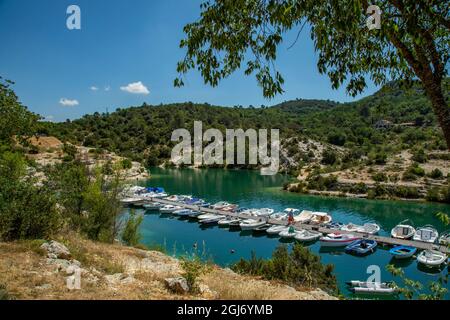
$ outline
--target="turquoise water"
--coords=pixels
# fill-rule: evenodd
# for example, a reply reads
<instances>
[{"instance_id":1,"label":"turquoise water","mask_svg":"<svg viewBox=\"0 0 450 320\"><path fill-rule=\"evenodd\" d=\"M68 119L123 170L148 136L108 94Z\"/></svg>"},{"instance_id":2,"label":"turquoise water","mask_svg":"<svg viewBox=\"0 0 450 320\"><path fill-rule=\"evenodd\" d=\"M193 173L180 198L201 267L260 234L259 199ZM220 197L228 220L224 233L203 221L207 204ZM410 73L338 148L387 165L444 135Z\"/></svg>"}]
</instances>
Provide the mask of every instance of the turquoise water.
<instances>
[{"instance_id":1,"label":"turquoise water","mask_svg":"<svg viewBox=\"0 0 450 320\"><path fill-rule=\"evenodd\" d=\"M393 201L374 201L370 200L322 197L295 194L282 191L281 185L292 178L283 175L269 176L262 176L256 171L209 169L164 169L156 168L151 171L153 177L147 182L148 186L162 186L170 194L191 194L203 198L212 203L223 200L239 204L242 207L268 207L279 210L289 207L327 212L332 215L334 221L360 223L375 222L382 227L380 234L387 235L396 224L408 218L417 226L432 224L441 232L442 227L434 215L439 211L450 213L450 206L437 204ZM221 266L228 266L243 257L248 259L254 250L259 257L270 257L272 252L282 241L278 238L270 238L264 235L255 237L251 233L233 232L220 227L201 228L198 223L153 213L145 215L141 230L143 236L142 243L151 246L158 245L164 247L169 254L183 255L195 252ZM348 295L345 289L345 281L354 280L364 280L368 278L367 267L374 265L380 266L382 281L394 280L385 269L386 265L394 262L388 252L388 248L379 247L375 253L366 257L357 257L349 255L338 249L326 250L321 249L319 243L308 246L315 253L320 254L323 263L329 263L335 265L335 271L342 293ZM447 269L440 271L420 270L415 260L411 259L400 264L408 278L419 281L425 286L431 281L437 281L441 275L447 274ZM197 251L193 248L197 243Z\"/></svg>"}]
</instances>

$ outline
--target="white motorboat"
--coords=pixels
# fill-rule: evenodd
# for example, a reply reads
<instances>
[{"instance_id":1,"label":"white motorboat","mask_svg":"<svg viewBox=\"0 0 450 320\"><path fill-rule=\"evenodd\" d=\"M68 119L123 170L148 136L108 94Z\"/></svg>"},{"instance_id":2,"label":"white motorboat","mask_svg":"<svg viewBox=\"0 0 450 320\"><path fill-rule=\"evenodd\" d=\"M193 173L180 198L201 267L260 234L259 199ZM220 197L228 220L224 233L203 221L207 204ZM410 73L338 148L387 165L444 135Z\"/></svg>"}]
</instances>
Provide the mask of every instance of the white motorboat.
<instances>
[{"instance_id":1,"label":"white motorboat","mask_svg":"<svg viewBox=\"0 0 450 320\"><path fill-rule=\"evenodd\" d=\"M205 219L201 219L199 222L204 225L216 224L217 223L222 219L223 219L223 216L219 215L215 215Z\"/></svg>"},{"instance_id":2,"label":"white motorboat","mask_svg":"<svg viewBox=\"0 0 450 320\"><path fill-rule=\"evenodd\" d=\"M393 238L404 239L411 239L414 235L416 230L415 229L412 225L406 223L409 221L405 220L391 230L391 235Z\"/></svg>"},{"instance_id":3,"label":"white motorboat","mask_svg":"<svg viewBox=\"0 0 450 320\"><path fill-rule=\"evenodd\" d=\"M287 228L279 233L279 235L281 238L285 238L290 239L294 238L297 233L294 227L291 226Z\"/></svg>"},{"instance_id":4,"label":"white motorboat","mask_svg":"<svg viewBox=\"0 0 450 320\"><path fill-rule=\"evenodd\" d=\"M148 203L143 205L144 209L149 210L157 210L161 208L163 206L159 203L154 202L152 203Z\"/></svg>"},{"instance_id":5,"label":"white motorboat","mask_svg":"<svg viewBox=\"0 0 450 320\"><path fill-rule=\"evenodd\" d=\"M274 225L265 231L270 235L277 235L281 232L289 228L286 226Z\"/></svg>"},{"instance_id":6,"label":"white motorboat","mask_svg":"<svg viewBox=\"0 0 450 320\"><path fill-rule=\"evenodd\" d=\"M259 216L263 217L267 217L273 214L274 212L274 210L270 208L260 208L262 209L257 209L256 211L256 215Z\"/></svg>"},{"instance_id":7,"label":"white motorboat","mask_svg":"<svg viewBox=\"0 0 450 320\"><path fill-rule=\"evenodd\" d=\"M307 242L314 241L318 239L322 236L322 233L316 231L310 230L312 231L308 230L300 229L302 230L298 230L294 238L299 241L302 242Z\"/></svg>"},{"instance_id":8,"label":"white motorboat","mask_svg":"<svg viewBox=\"0 0 450 320\"><path fill-rule=\"evenodd\" d=\"M139 197L129 197L127 198L121 199L120 202L125 205L130 205L135 204L143 200Z\"/></svg>"},{"instance_id":9,"label":"white motorboat","mask_svg":"<svg viewBox=\"0 0 450 320\"><path fill-rule=\"evenodd\" d=\"M439 244L444 245L450 245L450 231L446 231L442 233L439 239Z\"/></svg>"},{"instance_id":10,"label":"white motorboat","mask_svg":"<svg viewBox=\"0 0 450 320\"><path fill-rule=\"evenodd\" d=\"M270 219L276 220L279 221L283 221L287 220L287 214L283 212L278 212L276 213L275 213L271 215L270 214Z\"/></svg>"},{"instance_id":11,"label":"white motorboat","mask_svg":"<svg viewBox=\"0 0 450 320\"><path fill-rule=\"evenodd\" d=\"M418 255L417 260L420 263L426 266L431 267L437 267L441 265L446 262L447 262L447 255L439 251L433 250L424 250Z\"/></svg>"},{"instance_id":12,"label":"white motorboat","mask_svg":"<svg viewBox=\"0 0 450 320\"><path fill-rule=\"evenodd\" d=\"M328 224L332 222L332 218L329 214L322 212L315 212L314 211L313 216L310 221L311 224L319 225L320 224Z\"/></svg>"},{"instance_id":13,"label":"white motorboat","mask_svg":"<svg viewBox=\"0 0 450 320\"><path fill-rule=\"evenodd\" d=\"M415 233L414 232L413 240L418 241L426 242L429 243L435 243L439 237L439 233L438 232L434 227L430 225L426 225L417 229Z\"/></svg>"},{"instance_id":14,"label":"white motorboat","mask_svg":"<svg viewBox=\"0 0 450 320\"><path fill-rule=\"evenodd\" d=\"M355 224L351 223L349 223L342 226L340 230L350 232L359 232L359 230L363 227L360 225Z\"/></svg>"},{"instance_id":15,"label":"white motorboat","mask_svg":"<svg viewBox=\"0 0 450 320\"><path fill-rule=\"evenodd\" d=\"M216 210L220 210L231 205L230 203L223 201L219 202L218 202L211 206L211 208Z\"/></svg>"},{"instance_id":16,"label":"white motorboat","mask_svg":"<svg viewBox=\"0 0 450 320\"><path fill-rule=\"evenodd\" d=\"M357 293L380 294L392 294L397 292L398 288L396 287L391 283L369 282L355 281L346 282L349 287L348 290Z\"/></svg>"},{"instance_id":17,"label":"white motorboat","mask_svg":"<svg viewBox=\"0 0 450 320\"><path fill-rule=\"evenodd\" d=\"M331 233L325 236L321 237L320 238L321 245L327 247L337 247L346 246L355 241L359 239L357 236L350 234Z\"/></svg>"},{"instance_id":18,"label":"white motorboat","mask_svg":"<svg viewBox=\"0 0 450 320\"><path fill-rule=\"evenodd\" d=\"M197 216L198 219L201 220L207 219L215 217L219 216L218 215L211 213L205 213L207 214L202 214ZM223 217L222 215L221 217Z\"/></svg>"},{"instance_id":19,"label":"white motorboat","mask_svg":"<svg viewBox=\"0 0 450 320\"><path fill-rule=\"evenodd\" d=\"M362 233L373 234L377 234L380 230L381 229L379 225L374 223L366 223L361 227L362 228L358 231Z\"/></svg>"},{"instance_id":20,"label":"white motorboat","mask_svg":"<svg viewBox=\"0 0 450 320\"><path fill-rule=\"evenodd\" d=\"M239 225L240 227L243 231L248 230L252 230L256 228L260 227L266 224L266 221L262 219L257 219L259 220L253 219L249 219L241 221Z\"/></svg>"},{"instance_id":21,"label":"white motorboat","mask_svg":"<svg viewBox=\"0 0 450 320\"><path fill-rule=\"evenodd\" d=\"M231 204L231 205L226 206L221 208L220 210L222 211L233 212L237 210L238 209L238 205Z\"/></svg>"},{"instance_id":22,"label":"white motorboat","mask_svg":"<svg viewBox=\"0 0 450 320\"><path fill-rule=\"evenodd\" d=\"M233 217L227 217L223 219L218 221L219 226L229 226L229 225L234 223L242 221L241 220L241 219Z\"/></svg>"},{"instance_id":23,"label":"white motorboat","mask_svg":"<svg viewBox=\"0 0 450 320\"><path fill-rule=\"evenodd\" d=\"M161 213L173 213L174 211L182 209L181 207L172 205L166 205L160 208L160 210Z\"/></svg>"},{"instance_id":24,"label":"white motorboat","mask_svg":"<svg viewBox=\"0 0 450 320\"><path fill-rule=\"evenodd\" d=\"M171 195L167 197L166 196L165 200L176 202L182 201L181 200L180 196L176 195Z\"/></svg>"},{"instance_id":25,"label":"white motorboat","mask_svg":"<svg viewBox=\"0 0 450 320\"><path fill-rule=\"evenodd\" d=\"M294 221L297 222L304 224L309 223L313 217L313 212L308 210L303 210L300 214L295 217L294 216Z\"/></svg>"},{"instance_id":26,"label":"white motorboat","mask_svg":"<svg viewBox=\"0 0 450 320\"><path fill-rule=\"evenodd\" d=\"M181 209L173 211L174 216L175 215L182 216L189 216L192 212L192 210L184 208Z\"/></svg>"}]
</instances>

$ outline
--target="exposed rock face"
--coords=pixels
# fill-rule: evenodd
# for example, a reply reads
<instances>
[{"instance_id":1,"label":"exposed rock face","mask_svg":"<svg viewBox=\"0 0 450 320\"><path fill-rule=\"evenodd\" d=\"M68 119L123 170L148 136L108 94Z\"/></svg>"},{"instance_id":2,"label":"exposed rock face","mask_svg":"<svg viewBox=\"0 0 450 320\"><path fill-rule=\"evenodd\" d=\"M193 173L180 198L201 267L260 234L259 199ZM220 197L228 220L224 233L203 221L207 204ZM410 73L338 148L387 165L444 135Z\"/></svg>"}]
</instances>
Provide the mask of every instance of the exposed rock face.
<instances>
[{"instance_id":1,"label":"exposed rock face","mask_svg":"<svg viewBox=\"0 0 450 320\"><path fill-rule=\"evenodd\" d=\"M53 259L69 259L71 258L71 254L67 247L60 243L52 240L51 242L45 243L41 245L41 249L45 250L47 253L48 258Z\"/></svg>"},{"instance_id":2,"label":"exposed rock face","mask_svg":"<svg viewBox=\"0 0 450 320\"><path fill-rule=\"evenodd\" d=\"M186 279L182 277L178 277L176 278L166 278L165 281L166 285L168 289L175 293L182 294L189 292L189 287Z\"/></svg>"}]
</instances>

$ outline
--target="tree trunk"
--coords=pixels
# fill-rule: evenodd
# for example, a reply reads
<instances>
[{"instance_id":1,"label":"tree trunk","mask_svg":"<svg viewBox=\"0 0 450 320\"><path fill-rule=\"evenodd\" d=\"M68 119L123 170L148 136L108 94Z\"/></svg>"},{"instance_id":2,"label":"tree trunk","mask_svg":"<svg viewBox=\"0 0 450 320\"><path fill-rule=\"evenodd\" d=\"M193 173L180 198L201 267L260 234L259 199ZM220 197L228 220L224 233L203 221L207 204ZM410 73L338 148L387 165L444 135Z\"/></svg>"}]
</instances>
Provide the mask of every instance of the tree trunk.
<instances>
[{"instance_id":1,"label":"tree trunk","mask_svg":"<svg viewBox=\"0 0 450 320\"><path fill-rule=\"evenodd\" d=\"M447 146L450 151L450 107L447 103L443 93L442 88L441 81L438 82L433 79L427 79L423 81L425 91L431 101L432 106L444 135L447 145Z\"/></svg>"}]
</instances>

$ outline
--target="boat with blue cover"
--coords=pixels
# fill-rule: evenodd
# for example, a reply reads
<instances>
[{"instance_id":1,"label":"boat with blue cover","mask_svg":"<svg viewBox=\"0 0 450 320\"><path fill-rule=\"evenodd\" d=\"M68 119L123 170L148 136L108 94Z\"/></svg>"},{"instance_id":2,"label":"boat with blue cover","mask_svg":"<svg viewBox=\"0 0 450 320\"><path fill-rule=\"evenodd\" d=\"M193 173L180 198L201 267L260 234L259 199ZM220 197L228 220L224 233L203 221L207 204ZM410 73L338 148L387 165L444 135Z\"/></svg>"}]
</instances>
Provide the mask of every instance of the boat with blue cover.
<instances>
[{"instance_id":1,"label":"boat with blue cover","mask_svg":"<svg viewBox=\"0 0 450 320\"><path fill-rule=\"evenodd\" d=\"M374 252L377 246L377 242L375 240L367 239L363 239L355 241L354 242L348 245L345 249L346 252L351 254L360 255L366 255Z\"/></svg>"},{"instance_id":2,"label":"boat with blue cover","mask_svg":"<svg viewBox=\"0 0 450 320\"><path fill-rule=\"evenodd\" d=\"M394 248L390 249L389 253L395 258L398 259L406 259L411 257L417 252L417 248L409 246L405 246L401 245L399 246L395 246Z\"/></svg>"}]
</instances>

